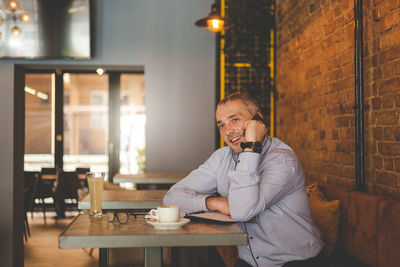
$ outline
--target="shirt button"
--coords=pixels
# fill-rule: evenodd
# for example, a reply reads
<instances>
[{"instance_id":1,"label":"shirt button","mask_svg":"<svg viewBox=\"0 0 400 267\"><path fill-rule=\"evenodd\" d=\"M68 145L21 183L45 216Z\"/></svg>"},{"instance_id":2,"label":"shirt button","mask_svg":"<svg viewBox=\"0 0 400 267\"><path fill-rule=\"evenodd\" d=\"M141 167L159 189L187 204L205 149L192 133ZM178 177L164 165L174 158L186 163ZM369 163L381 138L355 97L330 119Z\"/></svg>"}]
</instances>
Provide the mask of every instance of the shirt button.
<instances>
[{"instance_id":1,"label":"shirt button","mask_svg":"<svg viewBox=\"0 0 400 267\"><path fill-rule=\"evenodd\" d=\"M240 160L238 160L238 163L240 163Z\"/></svg>"},{"instance_id":2,"label":"shirt button","mask_svg":"<svg viewBox=\"0 0 400 267\"><path fill-rule=\"evenodd\" d=\"M253 239L253 237L250 237L250 239Z\"/></svg>"},{"instance_id":3,"label":"shirt button","mask_svg":"<svg viewBox=\"0 0 400 267\"><path fill-rule=\"evenodd\" d=\"M257 256L256 259L259 259L259 256Z\"/></svg>"}]
</instances>

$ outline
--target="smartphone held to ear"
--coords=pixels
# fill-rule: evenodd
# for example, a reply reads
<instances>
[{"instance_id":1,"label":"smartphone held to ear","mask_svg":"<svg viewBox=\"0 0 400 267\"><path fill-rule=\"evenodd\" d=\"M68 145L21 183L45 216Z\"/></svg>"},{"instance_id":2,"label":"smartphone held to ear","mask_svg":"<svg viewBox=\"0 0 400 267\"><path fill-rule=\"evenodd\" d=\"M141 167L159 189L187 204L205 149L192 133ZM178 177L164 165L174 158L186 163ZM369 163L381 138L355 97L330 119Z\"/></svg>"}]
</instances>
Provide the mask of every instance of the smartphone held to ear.
<instances>
[{"instance_id":1,"label":"smartphone held to ear","mask_svg":"<svg viewBox=\"0 0 400 267\"><path fill-rule=\"evenodd\" d=\"M252 120L256 120L261 121L265 124L262 118L261 117L257 112L253 117Z\"/></svg>"}]
</instances>

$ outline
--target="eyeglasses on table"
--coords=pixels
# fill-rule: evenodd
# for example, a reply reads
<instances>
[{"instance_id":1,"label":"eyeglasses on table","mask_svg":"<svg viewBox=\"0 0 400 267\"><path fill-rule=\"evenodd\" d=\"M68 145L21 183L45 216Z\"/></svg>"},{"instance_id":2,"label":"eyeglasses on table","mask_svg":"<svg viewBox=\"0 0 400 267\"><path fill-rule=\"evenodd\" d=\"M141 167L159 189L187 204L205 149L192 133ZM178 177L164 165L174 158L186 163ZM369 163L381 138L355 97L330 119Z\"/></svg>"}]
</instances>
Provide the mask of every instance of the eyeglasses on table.
<instances>
[{"instance_id":1,"label":"eyeglasses on table","mask_svg":"<svg viewBox=\"0 0 400 267\"><path fill-rule=\"evenodd\" d=\"M145 215L148 213L144 211L120 211L114 210L112 211L108 211L107 214L107 218L109 223L113 223L117 222L121 224L127 224L130 216L134 216L136 220L136 216L141 215Z\"/></svg>"}]
</instances>

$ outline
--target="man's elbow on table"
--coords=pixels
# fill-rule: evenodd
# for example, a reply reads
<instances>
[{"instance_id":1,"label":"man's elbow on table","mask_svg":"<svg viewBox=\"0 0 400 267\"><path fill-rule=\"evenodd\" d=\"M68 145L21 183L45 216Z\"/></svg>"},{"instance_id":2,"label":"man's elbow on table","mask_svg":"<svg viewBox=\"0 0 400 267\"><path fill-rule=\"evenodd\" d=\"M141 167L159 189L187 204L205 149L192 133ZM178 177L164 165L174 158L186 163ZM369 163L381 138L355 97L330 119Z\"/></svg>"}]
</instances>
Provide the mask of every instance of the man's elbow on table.
<instances>
[{"instance_id":1,"label":"man's elbow on table","mask_svg":"<svg viewBox=\"0 0 400 267\"><path fill-rule=\"evenodd\" d=\"M233 220L241 222L245 222L250 220L255 216L251 214L250 213L249 211L239 210L231 210L231 215L230 215Z\"/></svg>"}]
</instances>

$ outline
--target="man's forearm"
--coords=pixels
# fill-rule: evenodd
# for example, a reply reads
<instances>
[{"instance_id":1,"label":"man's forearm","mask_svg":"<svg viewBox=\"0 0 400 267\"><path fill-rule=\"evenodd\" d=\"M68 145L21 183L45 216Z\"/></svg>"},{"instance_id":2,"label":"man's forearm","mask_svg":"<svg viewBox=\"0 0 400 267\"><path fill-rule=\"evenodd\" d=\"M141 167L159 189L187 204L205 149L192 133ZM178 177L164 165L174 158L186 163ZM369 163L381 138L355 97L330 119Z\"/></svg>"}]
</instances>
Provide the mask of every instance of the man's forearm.
<instances>
[{"instance_id":1,"label":"man's forearm","mask_svg":"<svg viewBox=\"0 0 400 267\"><path fill-rule=\"evenodd\" d=\"M219 197L208 197L206 200L206 205L209 210L218 211L223 214L228 215L230 215L229 202L227 198Z\"/></svg>"}]
</instances>

